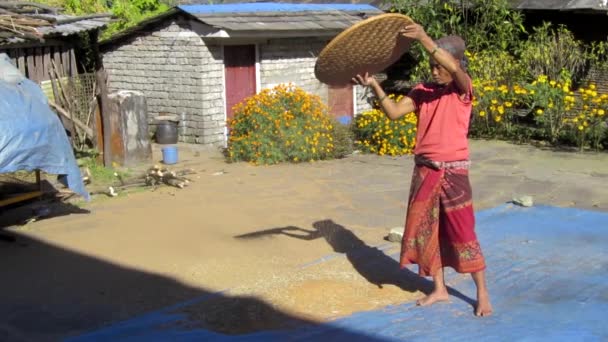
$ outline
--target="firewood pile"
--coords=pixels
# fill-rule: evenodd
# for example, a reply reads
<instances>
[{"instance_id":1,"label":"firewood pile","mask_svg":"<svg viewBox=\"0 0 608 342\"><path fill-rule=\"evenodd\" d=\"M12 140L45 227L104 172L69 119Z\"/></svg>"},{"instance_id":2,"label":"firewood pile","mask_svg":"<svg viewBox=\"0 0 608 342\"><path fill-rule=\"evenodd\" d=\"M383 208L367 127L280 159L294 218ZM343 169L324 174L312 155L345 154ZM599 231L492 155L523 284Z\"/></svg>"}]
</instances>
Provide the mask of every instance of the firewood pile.
<instances>
[{"instance_id":1,"label":"firewood pile","mask_svg":"<svg viewBox=\"0 0 608 342\"><path fill-rule=\"evenodd\" d=\"M0 0L0 44L11 38L15 37L33 40L43 40L43 37L38 28L55 25L57 20L50 17L41 15L42 14L57 14L58 9L37 3L22 1L4 1Z\"/></svg>"},{"instance_id":2,"label":"firewood pile","mask_svg":"<svg viewBox=\"0 0 608 342\"><path fill-rule=\"evenodd\" d=\"M154 165L147 170L146 172L128 180L123 179L119 173L115 173L114 175L120 183L119 185L110 186L103 190L90 192L92 195L103 194L112 197L118 196L119 192L125 191L131 188L155 188L166 185L172 187L183 189L192 183L192 179L185 177L197 173L192 169L172 170L158 165ZM83 171L83 180L86 185L92 181L90 173L86 170Z\"/></svg>"},{"instance_id":3,"label":"firewood pile","mask_svg":"<svg viewBox=\"0 0 608 342\"><path fill-rule=\"evenodd\" d=\"M189 184L191 180L183 176L194 172L190 170L172 171L168 169L155 165L149 169L145 177L145 184L149 186L156 186L161 184L165 184L179 188L183 188Z\"/></svg>"}]
</instances>

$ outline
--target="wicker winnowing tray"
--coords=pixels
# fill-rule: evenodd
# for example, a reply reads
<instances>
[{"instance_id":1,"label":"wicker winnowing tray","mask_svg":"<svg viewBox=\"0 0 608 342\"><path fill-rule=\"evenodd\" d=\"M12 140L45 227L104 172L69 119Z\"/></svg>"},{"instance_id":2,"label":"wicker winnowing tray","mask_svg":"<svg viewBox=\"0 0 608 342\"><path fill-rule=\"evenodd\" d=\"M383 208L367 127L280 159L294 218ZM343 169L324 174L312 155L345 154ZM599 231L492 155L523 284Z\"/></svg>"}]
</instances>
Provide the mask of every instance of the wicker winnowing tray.
<instances>
[{"instance_id":1,"label":"wicker winnowing tray","mask_svg":"<svg viewBox=\"0 0 608 342\"><path fill-rule=\"evenodd\" d=\"M404 15L391 13L375 16L357 23L337 36L323 49L318 57L315 67L315 75L319 81L331 85L344 85L349 83L354 76L367 72L371 74L381 72L394 63L410 48L412 40L399 35L399 31L407 25L413 22L410 18Z\"/></svg>"}]
</instances>

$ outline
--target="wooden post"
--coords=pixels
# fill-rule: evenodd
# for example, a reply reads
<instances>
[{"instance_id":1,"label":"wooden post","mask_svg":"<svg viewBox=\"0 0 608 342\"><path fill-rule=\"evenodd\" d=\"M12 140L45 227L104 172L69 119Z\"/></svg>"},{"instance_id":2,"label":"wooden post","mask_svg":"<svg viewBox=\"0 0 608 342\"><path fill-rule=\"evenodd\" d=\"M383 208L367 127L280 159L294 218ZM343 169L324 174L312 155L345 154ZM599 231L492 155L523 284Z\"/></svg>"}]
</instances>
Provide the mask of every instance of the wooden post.
<instances>
[{"instance_id":1,"label":"wooden post","mask_svg":"<svg viewBox=\"0 0 608 342\"><path fill-rule=\"evenodd\" d=\"M103 159L105 167L112 167L111 138L111 130L107 84L107 77L99 50L98 42L99 30L95 30L90 33L90 40L92 43L92 48L95 61L96 76L97 86L99 90L99 98L102 128L96 128L96 132L103 131L103 138L102 147L104 149L99 151L103 153Z\"/></svg>"},{"instance_id":2,"label":"wooden post","mask_svg":"<svg viewBox=\"0 0 608 342\"><path fill-rule=\"evenodd\" d=\"M49 72L52 68L51 63L52 60L51 49L48 45L43 48L43 64L42 68L43 76L39 81L41 82L49 78Z\"/></svg>"},{"instance_id":3,"label":"wooden post","mask_svg":"<svg viewBox=\"0 0 608 342\"><path fill-rule=\"evenodd\" d=\"M98 97L96 98L97 104L95 107L94 118L93 122L95 133L95 138L93 141L94 146L98 151L103 152L105 147L104 146L104 132L101 111L100 98ZM100 153L97 158L97 162L100 164L104 164L103 153Z\"/></svg>"},{"instance_id":4,"label":"wooden post","mask_svg":"<svg viewBox=\"0 0 608 342\"><path fill-rule=\"evenodd\" d=\"M19 48L16 52L17 58L17 64L20 71L25 77L26 75L26 64L23 50Z\"/></svg>"},{"instance_id":5,"label":"wooden post","mask_svg":"<svg viewBox=\"0 0 608 342\"><path fill-rule=\"evenodd\" d=\"M24 50L27 57L27 70L26 77L31 79L35 79L35 51L33 48L29 48Z\"/></svg>"},{"instance_id":6,"label":"wooden post","mask_svg":"<svg viewBox=\"0 0 608 342\"><path fill-rule=\"evenodd\" d=\"M44 59L43 48L41 47L36 47L35 50L35 68L36 72L34 81L35 80L38 84L39 83L44 79Z\"/></svg>"},{"instance_id":7,"label":"wooden post","mask_svg":"<svg viewBox=\"0 0 608 342\"><path fill-rule=\"evenodd\" d=\"M53 56L52 58L54 63L58 66L59 66L61 73L65 75L65 72L63 72L63 67L61 59L61 47L58 45L57 45L53 47Z\"/></svg>"},{"instance_id":8,"label":"wooden post","mask_svg":"<svg viewBox=\"0 0 608 342\"><path fill-rule=\"evenodd\" d=\"M72 77L78 75L78 69L77 67L75 53L73 45L72 48L70 50L70 69L71 73L68 76Z\"/></svg>"},{"instance_id":9,"label":"wooden post","mask_svg":"<svg viewBox=\"0 0 608 342\"><path fill-rule=\"evenodd\" d=\"M63 45L61 47L61 58L62 70L64 75L69 75L69 51L67 46Z\"/></svg>"}]
</instances>

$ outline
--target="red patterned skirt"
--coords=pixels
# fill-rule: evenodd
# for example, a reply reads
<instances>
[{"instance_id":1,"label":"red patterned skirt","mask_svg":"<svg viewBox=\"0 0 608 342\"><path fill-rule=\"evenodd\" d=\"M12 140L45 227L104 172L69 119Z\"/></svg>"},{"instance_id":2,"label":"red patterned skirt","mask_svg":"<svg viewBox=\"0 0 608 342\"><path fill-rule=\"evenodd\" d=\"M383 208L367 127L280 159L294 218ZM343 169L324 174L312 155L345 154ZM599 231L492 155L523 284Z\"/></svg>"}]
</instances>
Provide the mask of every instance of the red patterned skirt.
<instances>
[{"instance_id":1,"label":"red patterned skirt","mask_svg":"<svg viewBox=\"0 0 608 342\"><path fill-rule=\"evenodd\" d=\"M402 243L400 265L404 267L409 264L418 264L420 276L432 276L443 267L450 266L460 273L471 273L485 269L485 263L481 248L475 233L475 220L472 201L472 192L468 175L469 161L444 163L434 162L417 156L412 178L404 235Z\"/></svg>"}]
</instances>

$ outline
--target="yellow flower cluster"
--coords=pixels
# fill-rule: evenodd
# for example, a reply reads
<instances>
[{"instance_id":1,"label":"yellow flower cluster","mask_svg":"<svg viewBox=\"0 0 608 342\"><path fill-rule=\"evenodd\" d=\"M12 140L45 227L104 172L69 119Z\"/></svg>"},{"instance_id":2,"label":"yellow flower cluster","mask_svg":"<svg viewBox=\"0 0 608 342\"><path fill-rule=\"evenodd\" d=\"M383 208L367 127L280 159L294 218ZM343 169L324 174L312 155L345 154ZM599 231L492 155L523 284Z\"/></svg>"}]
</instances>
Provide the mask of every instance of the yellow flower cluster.
<instances>
[{"instance_id":1,"label":"yellow flower cluster","mask_svg":"<svg viewBox=\"0 0 608 342\"><path fill-rule=\"evenodd\" d=\"M235 118L229 122L230 133L229 137L228 156L230 160L246 160L258 164L272 164L283 161L309 161L323 159L330 157L335 148L332 134L334 129L328 110L319 97L310 94L291 84L277 86L271 89L266 89L234 106Z\"/></svg>"},{"instance_id":2,"label":"yellow flower cluster","mask_svg":"<svg viewBox=\"0 0 608 342\"><path fill-rule=\"evenodd\" d=\"M594 83L574 91L570 79L553 80L544 75L540 75L530 83L521 85L515 84L511 86L500 84L493 80L474 80L475 97L473 102L474 113L478 118L473 123L476 134L487 135L494 135L506 133L508 137L517 124L518 114L525 115L531 113L537 127L543 135L555 143L570 132L577 136L579 146L584 145L586 140L591 139L595 147L599 146L601 137L605 132L606 113L608 109L608 94L601 94Z\"/></svg>"},{"instance_id":3,"label":"yellow flower cluster","mask_svg":"<svg viewBox=\"0 0 608 342\"><path fill-rule=\"evenodd\" d=\"M509 123L511 115L514 113L515 107L521 102L512 94L523 95L527 94L527 90L517 85L510 87L504 84L499 85L494 81L487 81L473 80L473 88L476 89L474 99L472 104L477 115L488 125L491 120L500 125Z\"/></svg>"},{"instance_id":4,"label":"yellow flower cluster","mask_svg":"<svg viewBox=\"0 0 608 342\"><path fill-rule=\"evenodd\" d=\"M578 89L578 95L581 100L581 105L576 108L580 110L578 115L564 119L564 121L579 131L588 131L600 125L601 123L607 121L605 116L608 109L608 94L598 94L596 84L590 84L587 89L583 87ZM568 101L572 103L571 107L575 107L576 98L573 96L568 96Z\"/></svg>"},{"instance_id":5,"label":"yellow flower cluster","mask_svg":"<svg viewBox=\"0 0 608 342\"><path fill-rule=\"evenodd\" d=\"M356 117L354 130L356 138L355 144L364 151L385 155L393 156L413 153L416 140L416 134L417 118L414 113L409 113L397 120L391 120L387 118L383 111L377 108L364 112ZM388 98L398 101L403 97L392 94Z\"/></svg>"}]
</instances>

